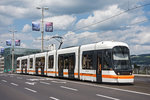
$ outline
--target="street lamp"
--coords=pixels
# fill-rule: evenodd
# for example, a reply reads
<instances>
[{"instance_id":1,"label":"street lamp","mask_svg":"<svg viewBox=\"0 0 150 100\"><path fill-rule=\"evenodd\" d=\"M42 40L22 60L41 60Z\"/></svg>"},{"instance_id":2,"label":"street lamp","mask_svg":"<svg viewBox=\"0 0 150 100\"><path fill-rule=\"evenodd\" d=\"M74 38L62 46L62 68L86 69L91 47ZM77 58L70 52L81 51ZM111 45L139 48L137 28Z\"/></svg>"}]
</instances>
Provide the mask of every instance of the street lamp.
<instances>
[{"instance_id":1,"label":"street lamp","mask_svg":"<svg viewBox=\"0 0 150 100\"><path fill-rule=\"evenodd\" d=\"M44 29L44 10L48 10L50 8L46 7L36 7L36 9L42 9L42 24L41 37L41 52L43 52L44 45L43 41Z\"/></svg>"}]
</instances>

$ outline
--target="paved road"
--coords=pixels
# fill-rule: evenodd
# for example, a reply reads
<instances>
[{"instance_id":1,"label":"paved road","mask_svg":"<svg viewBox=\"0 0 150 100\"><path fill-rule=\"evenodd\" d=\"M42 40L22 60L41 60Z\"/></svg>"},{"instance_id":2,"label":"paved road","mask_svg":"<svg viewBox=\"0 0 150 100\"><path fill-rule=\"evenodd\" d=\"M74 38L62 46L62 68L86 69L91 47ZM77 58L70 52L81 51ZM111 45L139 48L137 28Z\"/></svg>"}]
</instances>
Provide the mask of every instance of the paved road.
<instances>
[{"instance_id":1,"label":"paved road","mask_svg":"<svg viewBox=\"0 0 150 100\"><path fill-rule=\"evenodd\" d=\"M149 100L150 96L150 78L136 77L135 79L135 83L134 85L126 84L100 84L88 82L76 81L63 79L44 77L27 75L13 74L0 74L0 100Z\"/></svg>"}]
</instances>

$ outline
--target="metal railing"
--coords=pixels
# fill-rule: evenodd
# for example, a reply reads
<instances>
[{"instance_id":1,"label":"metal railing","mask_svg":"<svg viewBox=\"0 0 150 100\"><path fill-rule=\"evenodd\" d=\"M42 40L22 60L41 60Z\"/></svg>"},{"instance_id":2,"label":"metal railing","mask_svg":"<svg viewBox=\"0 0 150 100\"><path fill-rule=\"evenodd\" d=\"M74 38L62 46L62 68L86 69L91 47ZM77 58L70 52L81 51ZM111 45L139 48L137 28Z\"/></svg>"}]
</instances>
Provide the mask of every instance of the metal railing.
<instances>
[{"instance_id":1,"label":"metal railing","mask_svg":"<svg viewBox=\"0 0 150 100\"><path fill-rule=\"evenodd\" d=\"M141 74L150 75L150 67L140 67L138 68L134 68L133 71L134 74Z\"/></svg>"}]
</instances>

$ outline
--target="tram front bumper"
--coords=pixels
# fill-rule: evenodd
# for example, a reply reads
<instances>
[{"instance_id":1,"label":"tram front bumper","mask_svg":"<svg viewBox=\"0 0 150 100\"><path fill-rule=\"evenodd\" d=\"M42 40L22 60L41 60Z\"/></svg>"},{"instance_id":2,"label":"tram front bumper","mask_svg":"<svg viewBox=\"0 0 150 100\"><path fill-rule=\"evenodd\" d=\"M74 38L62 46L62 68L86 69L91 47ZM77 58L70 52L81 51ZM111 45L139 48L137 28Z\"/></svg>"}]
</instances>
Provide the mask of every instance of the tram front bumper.
<instances>
[{"instance_id":1,"label":"tram front bumper","mask_svg":"<svg viewBox=\"0 0 150 100\"><path fill-rule=\"evenodd\" d=\"M102 78L102 82L115 83L134 83L134 75L103 75Z\"/></svg>"}]
</instances>

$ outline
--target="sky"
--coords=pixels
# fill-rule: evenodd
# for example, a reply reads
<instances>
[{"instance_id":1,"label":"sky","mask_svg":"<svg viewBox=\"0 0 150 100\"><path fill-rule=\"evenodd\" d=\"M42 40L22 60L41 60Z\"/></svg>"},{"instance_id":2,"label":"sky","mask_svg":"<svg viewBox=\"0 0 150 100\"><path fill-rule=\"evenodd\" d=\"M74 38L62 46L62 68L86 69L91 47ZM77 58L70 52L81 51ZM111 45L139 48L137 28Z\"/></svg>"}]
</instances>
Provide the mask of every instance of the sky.
<instances>
[{"instance_id":1,"label":"sky","mask_svg":"<svg viewBox=\"0 0 150 100\"><path fill-rule=\"evenodd\" d=\"M85 44L89 44L102 41L115 41L124 42L128 44L130 49L131 54L141 54L150 53L150 5L139 7L140 5L150 4L150 0L0 0L0 47L7 47L4 41L12 39L12 33L8 30L16 29L15 36L15 40L20 39L21 41L21 46L18 48L24 48L41 49L41 31L32 31L32 21L41 22L41 9L36 9L36 7L48 7L49 9L44 11L44 22L53 22L54 28L53 32L44 32L44 48L47 48L51 44L55 44L58 48L59 42L54 39L50 38L54 36L59 36L63 37L63 43L62 47L72 46L76 46ZM137 8L133 10L129 10L133 8ZM117 15L117 16L112 18L110 17ZM126 13L121 13L126 11ZM105 20L109 18L112 19Z\"/></svg>"}]
</instances>

